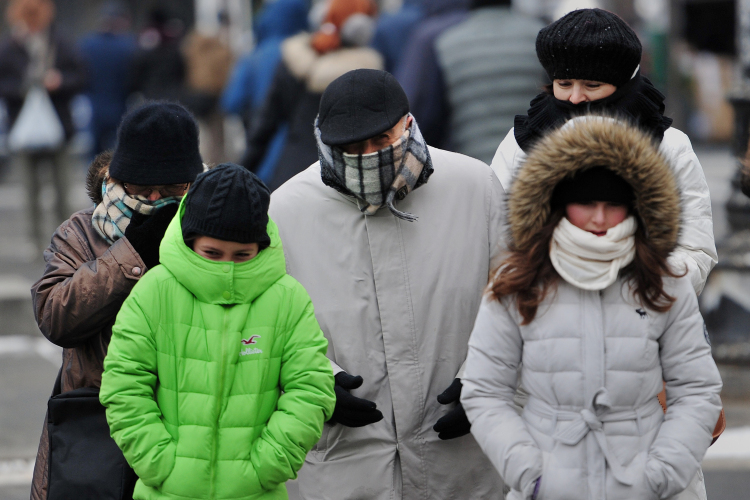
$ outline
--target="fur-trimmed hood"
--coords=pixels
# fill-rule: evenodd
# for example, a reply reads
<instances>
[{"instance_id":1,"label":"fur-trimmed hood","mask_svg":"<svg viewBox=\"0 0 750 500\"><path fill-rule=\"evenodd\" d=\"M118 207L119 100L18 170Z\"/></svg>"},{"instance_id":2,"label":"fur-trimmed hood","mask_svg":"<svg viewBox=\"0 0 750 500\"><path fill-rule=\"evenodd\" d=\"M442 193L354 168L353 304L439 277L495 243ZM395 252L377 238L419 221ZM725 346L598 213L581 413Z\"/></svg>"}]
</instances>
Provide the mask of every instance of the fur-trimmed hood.
<instances>
[{"instance_id":1,"label":"fur-trimmed hood","mask_svg":"<svg viewBox=\"0 0 750 500\"><path fill-rule=\"evenodd\" d=\"M551 209L551 196L556 185L566 177L572 177L577 172L599 166L607 167L627 181L633 188L635 195L634 207L654 249L665 257L676 247L680 225L680 196L673 173L666 159L658 151L650 137L632 126L608 117L588 116L574 119L558 130L549 134L536 145L513 181L508 206L509 237L513 248L523 252L529 249L533 238L547 222Z\"/></svg>"}]
</instances>

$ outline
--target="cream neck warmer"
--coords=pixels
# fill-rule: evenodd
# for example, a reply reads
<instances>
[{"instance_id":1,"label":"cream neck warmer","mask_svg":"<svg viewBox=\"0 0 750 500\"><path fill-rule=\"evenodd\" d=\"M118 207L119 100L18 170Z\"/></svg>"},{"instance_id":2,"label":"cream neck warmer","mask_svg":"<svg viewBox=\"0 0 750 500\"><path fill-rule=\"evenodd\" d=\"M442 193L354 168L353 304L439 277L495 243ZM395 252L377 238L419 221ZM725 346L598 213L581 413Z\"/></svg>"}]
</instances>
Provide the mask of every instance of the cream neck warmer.
<instances>
[{"instance_id":1,"label":"cream neck warmer","mask_svg":"<svg viewBox=\"0 0 750 500\"><path fill-rule=\"evenodd\" d=\"M610 228L604 236L597 236L572 224L567 218L563 217L554 231L550 247L550 258L553 266L563 279L574 286L586 290L601 290L607 288L617 280L619 270L633 261L635 254L635 233L637 225L635 218L631 215L618 225Z\"/></svg>"}]
</instances>

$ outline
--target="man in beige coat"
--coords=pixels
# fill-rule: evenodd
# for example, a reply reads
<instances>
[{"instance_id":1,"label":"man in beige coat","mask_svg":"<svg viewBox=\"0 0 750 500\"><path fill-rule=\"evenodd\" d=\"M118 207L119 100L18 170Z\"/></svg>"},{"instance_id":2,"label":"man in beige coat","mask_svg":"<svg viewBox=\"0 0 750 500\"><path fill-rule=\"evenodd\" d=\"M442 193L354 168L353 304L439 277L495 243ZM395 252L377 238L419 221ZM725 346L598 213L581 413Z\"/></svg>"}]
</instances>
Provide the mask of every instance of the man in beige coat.
<instances>
[{"instance_id":1,"label":"man in beige coat","mask_svg":"<svg viewBox=\"0 0 750 500\"><path fill-rule=\"evenodd\" d=\"M269 214L280 228L289 273L303 284L313 301L319 323L329 341L329 354L336 376L337 409L299 474L300 490L303 499L502 499L503 483L468 431L469 425L459 401L461 368L467 352L467 343L492 265L501 248L502 186L487 165L467 157L429 147L424 142L403 90L390 74L376 70L353 70L333 82L323 94L315 129L320 160L273 192Z\"/></svg>"}]
</instances>

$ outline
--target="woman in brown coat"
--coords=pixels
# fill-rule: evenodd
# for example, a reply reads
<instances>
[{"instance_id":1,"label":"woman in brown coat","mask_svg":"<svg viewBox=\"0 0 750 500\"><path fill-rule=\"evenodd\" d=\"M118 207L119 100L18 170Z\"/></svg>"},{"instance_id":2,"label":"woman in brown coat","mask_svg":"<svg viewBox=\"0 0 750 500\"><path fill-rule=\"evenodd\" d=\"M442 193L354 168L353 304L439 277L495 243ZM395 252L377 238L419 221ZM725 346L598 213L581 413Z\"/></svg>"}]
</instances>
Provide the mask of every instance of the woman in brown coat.
<instances>
[{"instance_id":1,"label":"woman in brown coat","mask_svg":"<svg viewBox=\"0 0 750 500\"><path fill-rule=\"evenodd\" d=\"M87 178L88 193L95 206L75 213L56 230L44 255L46 266L43 276L32 288L34 308L40 330L51 342L64 348L62 364L54 392L64 393L86 387L99 388L105 355L117 313L133 287L144 273L158 264L158 248L167 226L176 212L180 200L203 166L198 149L198 130L194 119L186 109L177 104L156 102L144 105L125 116L120 126L116 151L100 154L90 166ZM49 487L49 438L46 418L35 466L31 495L31 500L47 500ZM78 485L79 499L96 498L95 494Z\"/></svg>"}]
</instances>

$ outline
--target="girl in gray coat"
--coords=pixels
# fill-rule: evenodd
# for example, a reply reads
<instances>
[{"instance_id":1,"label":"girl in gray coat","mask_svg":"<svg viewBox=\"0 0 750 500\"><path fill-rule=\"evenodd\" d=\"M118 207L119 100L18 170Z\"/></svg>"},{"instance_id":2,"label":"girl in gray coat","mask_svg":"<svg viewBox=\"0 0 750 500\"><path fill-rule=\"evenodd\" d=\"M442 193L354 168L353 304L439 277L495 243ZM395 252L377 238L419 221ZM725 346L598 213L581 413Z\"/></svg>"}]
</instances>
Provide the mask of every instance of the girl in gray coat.
<instances>
[{"instance_id":1,"label":"girl in gray coat","mask_svg":"<svg viewBox=\"0 0 750 500\"><path fill-rule=\"evenodd\" d=\"M461 399L477 441L511 489L508 499L559 500L645 500L674 498L695 480L719 414L721 382L690 280L668 264L668 256L675 248L679 232L680 200L672 170L646 134L608 117L578 118L541 140L519 172L508 203L509 252L489 285L470 339ZM519 366L529 400L519 417L513 402ZM665 380L668 408L665 415L656 398L661 389Z\"/></svg>"}]
</instances>

